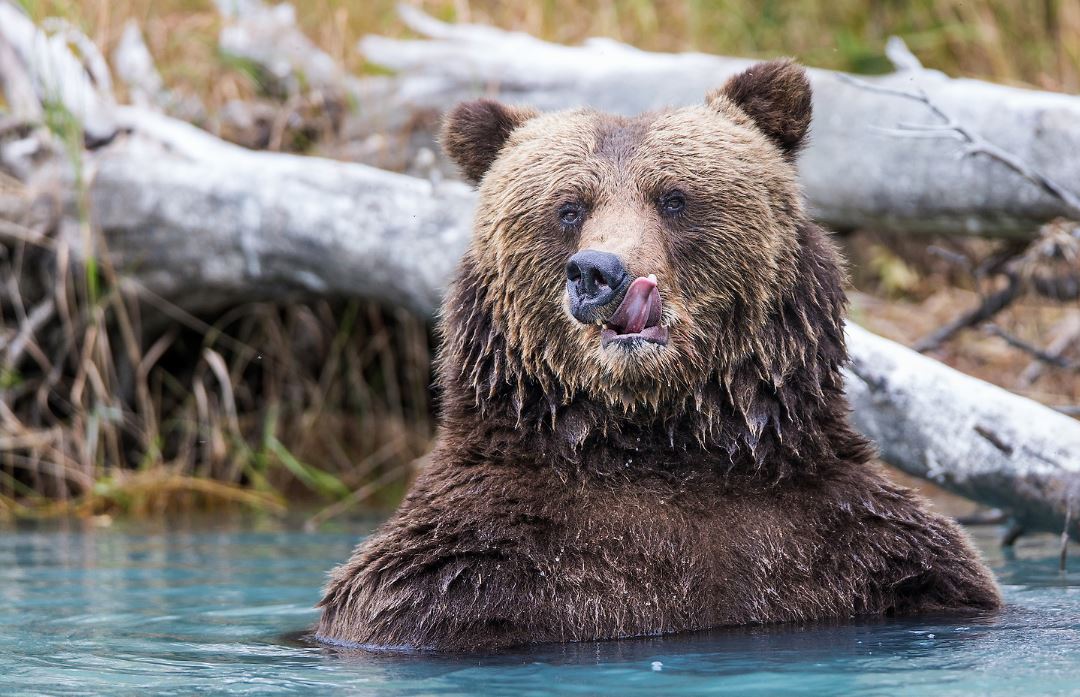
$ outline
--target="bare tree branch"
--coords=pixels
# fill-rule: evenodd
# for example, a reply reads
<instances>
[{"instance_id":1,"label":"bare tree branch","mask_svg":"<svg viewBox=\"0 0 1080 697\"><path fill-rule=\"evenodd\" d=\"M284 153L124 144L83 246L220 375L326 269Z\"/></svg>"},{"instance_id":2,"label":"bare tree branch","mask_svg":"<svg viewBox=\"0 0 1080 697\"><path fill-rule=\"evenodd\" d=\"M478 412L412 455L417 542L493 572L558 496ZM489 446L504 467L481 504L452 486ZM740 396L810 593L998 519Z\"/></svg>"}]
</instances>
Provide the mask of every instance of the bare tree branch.
<instances>
[{"instance_id":1,"label":"bare tree branch","mask_svg":"<svg viewBox=\"0 0 1080 697\"><path fill-rule=\"evenodd\" d=\"M911 138L953 138L969 144L959 155L960 159L981 154L996 160L1061 201L1065 205L1069 217L1080 221L1080 197L1018 156L994 144L951 116L922 90L906 90L874 84L847 74L837 74L841 80L864 90L878 94L899 97L919 102L943 122L939 124L900 122L893 128L877 128L880 132Z\"/></svg>"},{"instance_id":2,"label":"bare tree branch","mask_svg":"<svg viewBox=\"0 0 1080 697\"><path fill-rule=\"evenodd\" d=\"M1055 359L1064 360L1064 356L1080 339L1080 317L1074 314L1067 317L1051 332L1051 340L1046 349L1046 353ZM1027 366L1021 374L1018 381L1020 387L1028 387L1032 385L1042 376L1045 361L1036 360Z\"/></svg>"},{"instance_id":3,"label":"bare tree branch","mask_svg":"<svg viewBox=\"0 0 1080 697\"><path fill-rule=\"evenodd\" d=\"M984 297L978 306L954 319L925 337L916 342L913 348L917 351L923 353L937 349L961 330L973 327L991 318L1006 308L1020 296L1022 287L1019 277L1014 274L1007 277L1007 285L1003 288Z\"/></svg>"},{"instance_id":4,"label":"bare tree branch","mask_svg":"<svg viewBox=\"0 0 1080 697\"><path fill-rule=\"evenodd\" d=\"M996 325L987 323L984 328L989 333L1002 339L1011 346L1031 355L1044 363L1060 368L1071 370L1080 369L1080 366L1075 365L1061 356L1044 350L1005 331Z\"/></svg>"}]
</instances>

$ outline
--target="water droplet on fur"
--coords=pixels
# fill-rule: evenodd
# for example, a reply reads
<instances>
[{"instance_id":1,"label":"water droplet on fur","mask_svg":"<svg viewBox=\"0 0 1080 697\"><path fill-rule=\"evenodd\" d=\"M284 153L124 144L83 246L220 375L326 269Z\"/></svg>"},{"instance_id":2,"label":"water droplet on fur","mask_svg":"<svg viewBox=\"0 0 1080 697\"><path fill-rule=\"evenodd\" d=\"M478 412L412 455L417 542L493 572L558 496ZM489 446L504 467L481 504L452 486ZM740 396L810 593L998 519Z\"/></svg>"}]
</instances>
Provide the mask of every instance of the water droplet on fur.
<instances>
[{"instance_id":1,"label":"water droplet on fur","mask_svg":"<svg viewBox=\"0 0 1080 697\"><path fill-rule=\"evenodd\" d=\"M663 663L660 661L653 661L651 664L651 668L653 672L658 672L662 671L663 667Z\"/></svg>"}]
</instances>

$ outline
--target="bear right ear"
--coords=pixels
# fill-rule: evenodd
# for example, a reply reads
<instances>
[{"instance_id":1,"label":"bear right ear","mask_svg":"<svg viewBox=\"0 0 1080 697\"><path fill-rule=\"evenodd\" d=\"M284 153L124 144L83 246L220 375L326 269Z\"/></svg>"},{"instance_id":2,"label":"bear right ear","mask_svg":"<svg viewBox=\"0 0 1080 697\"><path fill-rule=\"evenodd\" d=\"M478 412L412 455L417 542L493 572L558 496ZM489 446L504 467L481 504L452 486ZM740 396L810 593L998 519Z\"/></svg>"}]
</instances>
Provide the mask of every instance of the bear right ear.
<instances>
[{"instance_id":1,"label":"bear right ear","mask_svg":"<svg viewBox=\"0 0 1080 697\"><path fill-rule=\"evenodd\" d=\"M812 111L811 88L805 69L790 59L780 59L756 64L729 79L723 88L708 95L707 102L715 106L717 101L723 98L735 105L754 121L755 125L778 146L787 158L794 158L803 144L811 121Z\"/></svg>"},{"instance_id":2,"label":"bear right ear","mask_svg":"<svg viewBox=\"0 0 1080 697\"><path fill-rule=\"evenodd\" d=\"M539 113L530 108L509 106L487 98L458 104L445 117L440 138L442 146L447 155L459 165L468 179L475 183L481 179L495 160L499 152L513 131Z\"/></svg>"}]
</instances>

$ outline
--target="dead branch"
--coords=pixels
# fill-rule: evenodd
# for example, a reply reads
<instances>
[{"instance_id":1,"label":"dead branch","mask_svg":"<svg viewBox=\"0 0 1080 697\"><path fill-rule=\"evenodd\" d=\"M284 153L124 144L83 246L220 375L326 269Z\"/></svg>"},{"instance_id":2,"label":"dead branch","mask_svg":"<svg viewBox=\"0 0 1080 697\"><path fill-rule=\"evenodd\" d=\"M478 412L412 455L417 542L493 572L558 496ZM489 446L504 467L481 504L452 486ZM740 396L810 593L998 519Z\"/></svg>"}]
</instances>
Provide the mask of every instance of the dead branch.
<instances>
[{"instance_id":1,"label":"dead branch","mask_svg":"<svg viewBox=\"0 0 1080 697\"><path fill-rule=\"evenodd\" d=\"M970 272L977 285L986 275L997 275L1005 279L1005 287L984 297L977 307L961 315L917 342L915 348L921 352L935 350L961 330L974 327L988 320L1009 306L1024 293L1029 292L1056 301L1073 300L1080 296L1080 225L1068 220L1055 220L1043 227L1035 241L1022 250L1006 249L995 255L973 270L970 261L961 256L957 262L955 254L949 258ZM1052 364L1055 360L1034 347L1028 346L1013 337L1001 335L1000 330L994 330L1016 347L1047 359ZM939 256L946 256L943 249L933 247L931 251Z\"/></svg>"},{"instance_id":2,"label":"dead branch","mask_svg":"<svg viewBox=\"0 0 1080 697\"><path fill-rule=\"evenodd\" d=\"M965 258L960 259L960 265L969 270L977 285L987 275L996 275L1005 279L1004 287L984 297L978 306L964 313L915 343L916 350L923 352L937 349L961 330L974 327L990 319L1008 307L1025 293L1030 292L1045 298L1058 301L1074 300L1080 296L1080 225L1068 220L1055 220L1043 227L1035 241L1018 252L1010 248L991 258L972 271L970 262ZM1038 356L1042 351L1016 343L1016 347ZM933 253L943 257L943 250L934 247Z\"/></svg>"},{"instance_id":3,"label":"dead branch","mask_svg":"<svg viewBox=\"0 0 1080 697\"><path fill-rule=\"evenodd\" d=\"M1020 296L1022 289L1019 277L1014 274L1007 277L1007 286L984 297L978 306L962 314L925 337L916 342L913 348L917 351L923 353L935 350L963 329L974 327L991 318L1006 308Z\"/></svg>"},{"instance_id":4,"label":"dead branch","mask_svg":"<svg viewBox=\"0 0 1080 697\"><path fill-rule=\"evenodd\" d=\"M133 20L128 20L120 40L112 55L112 62L119 78L127 87L133 102L138 105L145 106L157 105L163 107L171 99L166 89L162 78L155 65L138 24Z\"/></svg>"},{"instance_id":5,"label":"dead branch","mask_svg":"<svg viewBox=\"0 0 1080 697\"><path fill-rule=\"evenodd\" d=\"M295 9L288 3L268 5L258 0L215 0L215 4L224 21L219 40L219 47L227 54L246 59L263 69L279 91L286 96L296 95L303 88L345 94L352 89L355 78L347 75L334 59L303 34L296 25Z\"/></svg>"},{"instance_id":6,"label":"dead branch","mask_svg":"<svg viewBox=\"0 0 1080 697\"><path fill-rule=\"evenodd\" d=\"M1070 315L1051 331L1051 340L1044 352L1054 360L1065 360L1064 356L1080 339L1080 316ZM1036 360L1027 366L1021 374L1017 384L1022 388L1031 386L1041 377L1046 361Z\"/></svg>"},{"instance_id":7,"label":"dead branch","mask_svg":"<svg viewBox=\"0 0 1080 697\"><path fill-rule=\"evenodd\" d=\"M1080 366L1075 365L1061 356L1039 348L1024 340L1011 334L994 324L987 324L984 328L988 333L1001 339L1011 346L1032 356L1043 363L1067 370L1077 370Z\"/></svg>"},{"instance_id":8,"label":"dead branch","mask_svg":"<svg viewBox=\"0 0 1080 697\"><path fill-rule=\"evenodd\" d=\"M103 232L104 247L128 282L190 310L220 307L248 299L311 296L366 297L428 313L436 306L447 280L468 239L473 195L466 186L452 181L440 185L364 166L316 158L247 151L219 140L187 124L138 109L122 109L117 118L132 133L93 156L89 195L94 224Z\"/></svg>"},{"instance_id":9,"label":"dead branch","mask_svg":"<svg viewBox=\"0 0 1080 697\"><path fill-rule=\"evenodd\" d=\"M112 115L114 103L109 85L95 84L89 73L102 71L95 49L87 51L90 65L99 67L89 69L67 46L68 39L78 33L66 25L57 27L61 33L52 36L36 28L31 21L20 9L4 0L0 0L0 65L5 71L0 79L16 116L28 118L40 117L43 104L63 105L82 125L88 143L105 143L115 135L116 129ZM36 100L30 101L25 89L27 83L32 85ZM18 97L12 100L9 91L12 85L19 85ZM29 80L14 78L19 72L31 76ZM93 44L87 40L77 42L84 47Z\"/></svg>"},{"instance_id":10,"label":"dead branch","mask_svg":"<svg viewBox=\"0 0 1080 697\"><path fill-rule=\"evenodd\" d=\"M956 519L960 524L967 526L992 526L1001 525L1008 522L1008 516L1000 510L996 509L988 509L974 512L968 515L957 516Z\"/></svg>"},{"instance_id":11,"label":"dead branch","mask_svg":"<svg viewBox=\"0 0 1080 697\"><path fill-rule=\"evenodd\" d=\"M922 90L906 90L874 84L847 74L837 74L840 79L861 89L878 94L898 97L915 101L922 104L942 122L937 124L902 122L891 128L876 127L880 132L907 138L952 138L964 142L967 146L957 154L960 159L982 154L1003 164L1063 203L1067 216L1080 221L1080 197L1020 157L996 145L949 114Z\"/></svg>"},{"instance_id":12,"label":"dead branch","mask_svg":"<svg viewBox=\"0 0 1080 697\"><path fill-rule=\"evenodd\" d=\"M1070 497L1066 507L1065 518L1060 540L1059 565L1059 571L1064 574L1067 569L1067 562L1068 546L1070 539L1069 530L1071 526L1072 512L1072 498Z\"/></svg>"}]
</instances>

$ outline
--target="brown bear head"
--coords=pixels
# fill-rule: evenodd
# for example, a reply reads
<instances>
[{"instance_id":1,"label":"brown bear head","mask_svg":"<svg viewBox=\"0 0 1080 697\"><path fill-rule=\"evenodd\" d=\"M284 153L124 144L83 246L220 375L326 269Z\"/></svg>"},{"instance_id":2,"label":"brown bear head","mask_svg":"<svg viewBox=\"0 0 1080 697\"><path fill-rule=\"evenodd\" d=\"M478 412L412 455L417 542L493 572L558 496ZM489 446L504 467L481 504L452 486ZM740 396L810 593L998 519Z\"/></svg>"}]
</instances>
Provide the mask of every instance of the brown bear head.
<instances>
[{"instance_id":1,"label":"brown bear head","mask_svg":"<svg viewBox=\"0 0 1080 697\"><path fill-rule=\"evenodd\" d=\"M583 109L544 114L486 99L460 104L448 114L442 136L443 147L479 188L474 237L444 308L442 382L467 387L483 409L500 400L512 404L519 417L541 393L553 418L561 407L583 400L626 414L680 414L683 410L710 411L708 400L729 402L760 430L767 418L747 414L763 384L774 392L803 368L815 371L817 344L823 329L832 337L829 373L843 357L838 263L830 245L806 220L794 164L811 119L811 91L803 68L782 59L753 66L705 97L705 104L626 118ZM820 395L820 376L801 381Z\"/></svg>"}]
</instances>

